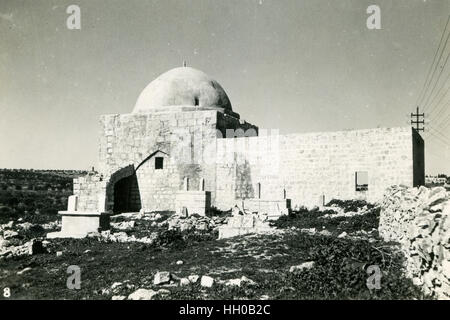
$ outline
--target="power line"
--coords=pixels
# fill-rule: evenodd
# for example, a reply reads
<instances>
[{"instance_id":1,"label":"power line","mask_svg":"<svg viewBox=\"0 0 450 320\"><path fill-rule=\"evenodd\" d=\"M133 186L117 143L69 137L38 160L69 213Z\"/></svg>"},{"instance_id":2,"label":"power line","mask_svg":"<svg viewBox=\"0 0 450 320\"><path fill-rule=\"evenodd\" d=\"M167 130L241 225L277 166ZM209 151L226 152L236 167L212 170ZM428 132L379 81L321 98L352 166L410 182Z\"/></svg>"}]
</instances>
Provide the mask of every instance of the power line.
<instances>
[{"instance_id":1,"label":"power line","mask_svg":"<svg viewBox=\"0 0 450 320\"><path fill-rule=\"evenodd\" d=\"M448 122L449 120L450 122L450 114L446 115L444 118L443 116L443 120L437 124L437 128L441 128L445 126Z\"/></svg>"},{"instance_id":2,"label":"power line","mask_svg":"<svg viewBox=\"0 0 450 320\"><path fill-rule=\"evenodd\" d=\"M429 117L430 120L433 121L437 119L438 119L438 117L442 115L442 112L447 110L446 107L447 107L450 100L447 101L441 104L442 101L445 96L445 95L439 99L439 103L440 107L438 108L433 109L434 113L432 112L427 113ZM450 92L450 87L449 90Z\"/></svg>"},{"instance_id":3,"label":"power line","mask_svg":"<svg viewBox=\"0 0 450 320\"><path fill-rule=\"evenodd\" d=\"M444 29L440 39L439 44L436 50L434 55L433 60L430 66L421 91L416 102L416 105L418 105L422 98L422 96L425 92L424 90L428 81L431 71L436 59L438 53L440 48L448 25L450 20L450 15L449 15Z\"/></svg>"},{"instance_id":4,"label":"power line","mask_svg":"<svg viewBox=\"0 0 450 320\"><path fill-rule=\"evenodd\" d=\"M436 82L435 82L432 90L428 96L428 97L424 105L425 106L426 106L429 101L429 100L433 93L439 81L445 67L450 56L450 52L449 52L442 67L441 68L438 76ZM449 38L449 37L447 37L447 42ZM442 54L443 50L441 53ZM450 36L450 32L449 35ZM423 108L425 109L425 107ZM444 48L445 50L445 47ZM439 60L440 62L440 59Z\"/></svg>"},{"instance_id":5,"label":"power line","mask_svg":"<svg viewBox=\"0 0 450 320\"><path fill-rule=\"evenodd\" d=\"M450 100L443 104L442 103L442 107L439 111L433 118L434 119L430 119L430 123L435 121L438 123L442 124L442 122L439 122L439 119L445 119L448 115L446 112L450 110L450 108L446 108L450 105Z\"/></svg>"},{"instance_id":6,"label":"power line","mask_svg":"<svg viewBox=\"0 0 450 320\"><path fill-rule=\"evenodd\" d=\"M425 105L424 107L432 106L434 102L439 95L443 89L445 85L450 78L450 74L449 73L447 77L440 88L434 97L431 101L429 105ZM447 89L447 91L442 95L441 96L438 103L434 105L434 106L430 112L428 113L430 114L433 112L442 100L445 95L449 92L450 88L450 85Z\"/></svg>"},{"instance_id":7,"label":"power line","mask_svg":"<svg viewBox=\"0 0 450 320\"><path fill-rule=\"evenodd\" d=\"M430 114L430 115L436 110L441 110L438 107L439 105L450 90L450 85L447 89L447 91L443 94L439 100L434 106L428 114ZM437 93L434 97L433 101L430 104L430 106L433 105L434 100L436 100L436 98L438 95ZM450 74L449 74L446 81L449 79L450 79ZM443 88L442 86L441 90ZM441 91L440 89L439 91Z\"/></svg>"},{"instance_id":8,"label":"power line","mask_svg":"<svg viewBox=\"0 0 450 320\"><path fill-rule=\"evenodd\" d=\"M438 140L446 146L446 147L450 147L450 142L445 140L436 134L433 133L433 131L428 131L428 133L429 133L434 137L438 139L440 139Z\"/></svg>"},{"instance_id":9,"label":"power line","mask_svg":"<svg viewBox=\"0 0 450 320\"><path fill-rule=\"evenodd\" d=\"M444 46L443 46L435 65L432 73L430 77L424 92L421 101L420 99L420 103L422 103L424 98L425 98L427 92L431 84L435 74L437 70L437 68L444 52L449 39L450 33L449 33L446 38L446 40ZM443 70L442 68L441 70Z\"/></svg>"},{"instance_id":10,"label":"power line","mask_svg":"<svg viewBox=\"0 0 450 320\"><path fill-rule=\"evenodd\" d=\"M435 132L435 133L440 134L443 138L448 140L449 144L450 142L450 138L445 134L439 130L433 127L431 127L429 128Z\"/></svg>"},{"instance_id":11,"label":"power line","mask_svg":"<svg viewBox=\"0 0 450 320\"><path fill-rule=\"evenodd\" d=\"M440 138L444 140L449 140L447 141L446 142L450 143L450 139L448 139L448 137L446 135L432 127L429 127L429 130L427 130L428 133L432 133L436 135L439 135L439 139Z\"/></svg>"},{"instance_id":12,"label":"power line","mask_svg":"<svg viewBox=\"0 0 450 320\"><path fill-rule=\"evenodd\" d=\"M447 135L447 134L441 131L441 130L431 126L430 128L436 132L441 134L443 136L450 140L450 139Z\"/></svg>"},{"instance_id":13,"label":"power line","mask_svg":"<svg viewBox=\"0 0 450 320\"><path fill-rule=\"evenodd\" d=\"M426 147L425 152L428 154L433 155L437 158L441 159L444 158L449 158L446 156L446 153L442 152L442 145L443 145L448 149L449 149L448 145L447 145L443 143L439 140L431 140L431 142L430 144L426 144ZM435 150L439 152L439 154L436 153L432 151ZM439 143L439 144L437 143L438 141Z\"/></svg>"},{"instance_id":14,"label":"power line","mask_svg":"<svg viewBox=\"0 0 450 320\"><path fill-rule=\"evenodd\" d=\"M437 143L440 143L443 147L448 148L450 148L450 147L447 143L443 142L440 140L430 140L432 144L433 142Z\"/></svg>"}]
</instances>

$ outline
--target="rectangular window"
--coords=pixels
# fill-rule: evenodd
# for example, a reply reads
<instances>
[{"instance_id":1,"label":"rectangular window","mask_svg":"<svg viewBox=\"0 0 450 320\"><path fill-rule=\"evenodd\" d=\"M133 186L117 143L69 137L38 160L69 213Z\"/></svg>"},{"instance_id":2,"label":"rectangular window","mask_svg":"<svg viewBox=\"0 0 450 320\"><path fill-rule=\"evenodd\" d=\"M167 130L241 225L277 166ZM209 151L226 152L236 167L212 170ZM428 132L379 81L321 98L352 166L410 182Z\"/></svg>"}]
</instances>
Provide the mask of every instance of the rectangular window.
<instances>
[{"instance_id":1,"label":"rectangular window","mask_svg":"<svg viewBox=\"0 0 450 320\"><path fill-rule=\"evenodd\" d=\"M155 157L155 169L163 169L163 162L164 158L162 157Z\"/></svg>"},{"instance_id":2,"label":"rectangular window","mask_svg":"<svg viewBox=\"0 0 450 320\"><path fill-rule=\"evenodd\" d=\"M368 189L368 172L366 171L357 171L355 174L355 179L356 191L367 191Z\"/></svg>"}]
</instances>

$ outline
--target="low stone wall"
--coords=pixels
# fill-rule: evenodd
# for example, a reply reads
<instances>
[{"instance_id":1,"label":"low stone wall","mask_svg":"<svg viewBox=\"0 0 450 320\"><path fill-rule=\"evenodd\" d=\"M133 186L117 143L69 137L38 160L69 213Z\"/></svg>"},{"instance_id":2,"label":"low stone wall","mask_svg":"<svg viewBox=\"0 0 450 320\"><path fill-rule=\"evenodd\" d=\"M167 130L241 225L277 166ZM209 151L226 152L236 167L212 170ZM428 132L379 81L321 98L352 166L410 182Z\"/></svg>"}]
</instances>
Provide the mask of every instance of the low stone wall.
<instances>
[{"instance_id":1,"label":"low stone wall","mask_svg":"<svg viewBox=\"0 0 450 320\"><path fill-rule=\"evenodd\" d=\"M450 299L450 195L442 186L430 189L425 187L409 188L402 186L395 186L388 189L382 202L379 229L380 236L386 241L395 241L400 243L401 249L406 254L406 275L411 278L415 284L422 287L425 293L440 299Z\"/></svg>"}]
</instances>

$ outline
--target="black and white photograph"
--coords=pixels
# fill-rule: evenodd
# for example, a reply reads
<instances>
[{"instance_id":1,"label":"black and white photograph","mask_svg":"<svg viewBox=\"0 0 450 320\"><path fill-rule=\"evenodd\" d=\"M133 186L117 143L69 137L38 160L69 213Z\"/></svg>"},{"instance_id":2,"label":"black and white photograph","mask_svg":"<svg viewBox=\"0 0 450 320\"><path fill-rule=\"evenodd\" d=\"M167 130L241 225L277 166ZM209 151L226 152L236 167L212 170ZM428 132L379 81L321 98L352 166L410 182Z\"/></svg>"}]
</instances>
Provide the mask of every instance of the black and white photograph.
<instances>
[{"instance_id":1,"label":"black and white photograph","mask_svg":"<svg viewBox=\"0 0 450 320\"><path fill-rule=\"evenodd\" d=\"M450 29L450 0L0 0L0 299L6 304L13 300L156 300L164 300L167 316L209 318L249 315L257 317L278 316L277 301L383 300L450 300Z\"/></svg>"}]
</instances>

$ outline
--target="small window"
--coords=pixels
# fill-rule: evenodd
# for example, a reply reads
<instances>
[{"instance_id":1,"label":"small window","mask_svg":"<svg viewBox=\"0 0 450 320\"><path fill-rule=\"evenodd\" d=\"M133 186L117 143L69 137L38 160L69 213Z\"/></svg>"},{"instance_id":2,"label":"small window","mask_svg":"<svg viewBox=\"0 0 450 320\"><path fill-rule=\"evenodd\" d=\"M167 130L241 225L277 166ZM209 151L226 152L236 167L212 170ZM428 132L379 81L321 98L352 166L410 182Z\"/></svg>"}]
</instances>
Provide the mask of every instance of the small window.
<instances>
[{"instance_id":1,"label":"small window","mask_svg":"<svg viewBox=\"0 0 450 320\"><path fill-rule=\"evenodd\" d=\"M200 98L196 97L194 99L194 106L199 106L199 99Z\"/></svg>"},{"instance_id":2,"label":"small window","mask_svg":"<svg viewBox=\"0 0 450 320\"><path fill-rule=\"evenodd\" d=\"M155 169L163 169L163 162L164 158L162 157L156 157L155 160Z\"/></svg>"},{"instance_id":3,"label":"small window","mask_svg":"<svg viewBox=\"0 0 450 320\"><path fill-rule=\"evenodd\" d=\"M367 191L368 189L368 172L366 171L357 171L355 174L355 179L356 191Z\"/></svg>"}]
</instances>

